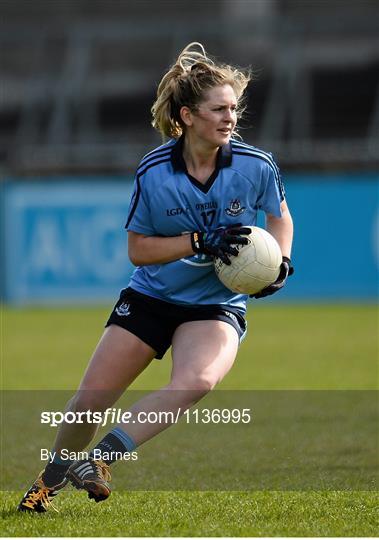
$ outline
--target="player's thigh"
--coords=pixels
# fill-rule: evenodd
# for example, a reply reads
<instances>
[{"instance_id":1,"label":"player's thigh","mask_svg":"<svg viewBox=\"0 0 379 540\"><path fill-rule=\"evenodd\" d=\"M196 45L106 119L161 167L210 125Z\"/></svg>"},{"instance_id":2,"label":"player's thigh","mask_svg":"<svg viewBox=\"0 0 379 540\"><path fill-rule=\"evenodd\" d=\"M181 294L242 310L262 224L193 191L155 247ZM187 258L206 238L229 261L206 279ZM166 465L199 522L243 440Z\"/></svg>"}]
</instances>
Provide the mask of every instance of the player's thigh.
<instances>
[{"instance_id":1,"label":"player's thigh","mask_svg":"<svg viewBox=\"0 0 379 540\"><path fill-rule=\"evenodd\" d=\"M79 392L83 393L97 391L105 396L108 391L111 397L114 395L117 399L122 393L149 364L156 354L153 349L139 338L127 330L116 325L110 325L106 329L95 350L80 385Z\"/></svg>"},{"instance_id":2,"label":"player's thigh","mask_svg":"<svg viewBox=\"0 0 379 540\"><path fill-rule=\"evenodd\" d=\"M171 381L177 389L197 389L210 390L219 382L220 382L233 365L238 350L239 340L237 332L231 325L223 321L211 320L187 322L179 326L174 334L172 344L172 355L173 363Z\"/></svg>"}]
</instances>

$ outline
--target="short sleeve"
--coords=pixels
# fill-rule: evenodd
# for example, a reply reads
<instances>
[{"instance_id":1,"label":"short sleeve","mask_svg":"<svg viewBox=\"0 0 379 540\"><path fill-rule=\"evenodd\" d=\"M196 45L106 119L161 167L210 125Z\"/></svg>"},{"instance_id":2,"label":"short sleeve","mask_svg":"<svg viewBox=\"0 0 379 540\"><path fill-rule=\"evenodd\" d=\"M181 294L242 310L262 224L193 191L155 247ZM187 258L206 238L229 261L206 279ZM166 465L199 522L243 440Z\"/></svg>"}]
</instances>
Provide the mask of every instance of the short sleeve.
<instances>
[{"instance_id":1,"label":"short sleeve","mask_svg":"<svg viewBox=\"0 0 379 540\"><path fill-rule=\"evenodd\" d=\"M277 217L281 217L280 203L285 199L285 190L281 178L279 169L273 160L269 163L265 163L262 172L260 191L257 202L258 208Z\"/></svg>"},{"instance_id":2,"label":"short sleeve","mask_svg":"<svg viewBox=\"0 0 379 540\"><path fill-rule=\"evenodd\" d=\"M141 179L137 174L135 181L133 194L130 203L128 216L125 228L129 231L133 231L141 234L150 235L156 234L152 222L148 195L143 188L145 187L141 184Z\"/></svg>"}]
</instances>

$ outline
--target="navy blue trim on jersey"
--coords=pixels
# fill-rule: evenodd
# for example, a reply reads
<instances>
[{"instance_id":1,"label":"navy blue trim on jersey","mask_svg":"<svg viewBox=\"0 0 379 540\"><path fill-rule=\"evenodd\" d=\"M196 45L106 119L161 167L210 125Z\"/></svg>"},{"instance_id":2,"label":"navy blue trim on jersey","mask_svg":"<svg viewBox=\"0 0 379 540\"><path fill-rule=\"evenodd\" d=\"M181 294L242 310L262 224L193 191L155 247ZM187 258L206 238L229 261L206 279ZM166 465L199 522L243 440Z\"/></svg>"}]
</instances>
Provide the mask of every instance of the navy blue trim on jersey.
<instances>
[{"instance_id":1,"label":"navy blue trim on jersey","mask_svg":"<svg viewBox=\"0 0 379 540\"><path fill-rule=\"evenodd\" d=\"M139 172L137 172L136 181L136 192L134 202L131 210L128 217L125 227L127 229L136 209L138 204L141 191L140 182L140 178L151 168L166 162L170 161L170 157L166 158L167 159L162 159L156 162L151 163L147 164L145 162L146 167L142 167L142 170Z\"/></svg>"},{"instance_id":2,"label":"navy blue trim on jersey","mask_svg":"<svg viewBox=\"0 0 379 540\"><path fill-rule=\"evenodd\" d=\"M147 164L159 158L171 156L172 148L176 142L170 140L170 144L167 144L152 151L145 155L142 159L138 167L137 172L143 167Z\"/></svg>"},{"instance_id":3,"label":"navy blue trim on jersey","mask_svg":"<svg viewBox=\"0 0 379 540\"><path fill-rule=\"evenodd\" d=\"M263 153L262 155L258 153L248 152L239 152L233 151L233 155L240 156L247 156L254 157L263 161L264 161L270 165L274 172L275 177L275 181L278 187L280 195L284 201L286 194L284 186L277 167L274 161L270 160L268 156Z\"/></svg>"},{"instance_id":4,"label":"navy blue trim on jersey","mask_svg":"<svg viewBox=\"0 0 379 540\"><path fill-rule=\"evenodd\" d=\"M134 214L138 204L141 190L140 186L139 177L137 177L136 180L136 191L135 193L133 205L129 213L129 215L127 221L125 225L125 229L127 229L132 218Z\"/></svg>"},{"instance_id":5,"label":"navy blue trim on jersey","mask_svg":"<svg viewBox=\"0 0 379 540\"><path fill-rule=\"evenodd\" d=\"M148 164L143 168L141 167L142 170L138 169L137 175L138 177L139 178L145 174L147 170L160 164L163 163L170 161L170 156L162 156L163 158L158 161Z\"/></svg>"},{"instance_id":6,"label":"navy blue trim on jersey","mask_svg":"<svg viewBox=\"0 0 379 540\"><path fill-rule=\"evenodd\" d=\"M167 158L165 157L169 158L171 155L172 150L170 149L164 151L154 155L140 163L139 167L138 165L137 173L147 165L153 162L158 159Z\"/></svg>"},{"instance_id":7,"label":"navy blue trim on jersey","mask_svg":"<svg viewBox=\"0 0 379 540\"><path fill-rule=\"evenodd\" d=\"M244 144L233 142L233 155L238 155L249 156L260 159L264 161L270 165L274 172L275 180L282 198L284 201L285 195L285 190L281 178L278 166L276 164L271 155L259 149ZM235 150L237 147L240 151Z\"/></svg>"},{"instance_id":8,"label":"navy blue trim on jersey","mask_svg":"<svg viewBox=\"0 0 379 540\"><path fill-rule=\"evenodd\" d=\"M235 148L239 148L242 150L253 152L254 154L262 156L262 158L267 160L271 164L273 168L277 173L279 175L280 172L278 167L273 158L272 154L255 147L239 141L234 140L232 141L233 145L233 149Z\"/></svg>"},{"instance_id":9,"label":"navy blue trim on jersey","mask_svg":"<svg viewBox=\"0 0 379 540\"><path fill-rule=\"evenodd\" d=\"M206 193L210 190L218 175L220 169L231 165L232 161L232 152L231 143L220 147L217 153L215 169L208 179L205 183L201 183L188 172L187 166L183 157L183 153L184 137L181 137L172 148L171 155L171 159L174 171L180 171L184 172L192 183L203 192Z\"/></svg>"}]
</instances>

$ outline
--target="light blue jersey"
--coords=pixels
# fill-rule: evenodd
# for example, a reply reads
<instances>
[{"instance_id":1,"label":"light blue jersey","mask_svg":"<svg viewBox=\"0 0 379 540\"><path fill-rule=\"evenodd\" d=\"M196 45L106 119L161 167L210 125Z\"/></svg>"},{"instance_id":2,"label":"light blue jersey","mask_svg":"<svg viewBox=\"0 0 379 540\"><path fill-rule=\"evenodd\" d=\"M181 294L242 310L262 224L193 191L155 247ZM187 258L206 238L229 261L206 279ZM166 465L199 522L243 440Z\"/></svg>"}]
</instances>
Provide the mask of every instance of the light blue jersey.
<instances>
[{"instance_id":1,"label":"light blue jersey","mask_svg":"<svg viewBox=\"0 0 379 540\"><path fill-rule=\"evenodd\" d=\"M280 204L285 195L278 168L270 154L241 142L234 140L219 149L214 172L204 185L189 175L182 154L183 138L169 142L146 155L137 169L134 192L125 229L149 236L175 236L198 230L206 231L237 224L256 225L258 210L281 217ZM220 282L215 273L212 258L205 255L198 254L164 264L137 267L131 278L129 286L140 292L165 301L186 305L223 304L235 307L245 311L247 296L231 292Z\"/></svg>"}]
</instances>

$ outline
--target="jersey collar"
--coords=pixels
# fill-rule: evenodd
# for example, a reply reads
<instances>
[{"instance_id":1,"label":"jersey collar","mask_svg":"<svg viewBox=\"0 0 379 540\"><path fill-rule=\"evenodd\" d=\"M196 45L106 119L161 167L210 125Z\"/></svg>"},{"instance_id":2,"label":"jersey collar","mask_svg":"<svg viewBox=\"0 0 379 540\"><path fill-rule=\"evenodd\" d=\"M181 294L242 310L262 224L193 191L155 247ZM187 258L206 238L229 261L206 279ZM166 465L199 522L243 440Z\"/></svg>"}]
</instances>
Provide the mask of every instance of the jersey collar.
<instances>
[{"instance_id":1,"label":"jersey collar","mask_svg":"<svg viewBox=\"0 0 379 540\"><path fill-rule=\"evenodd\" d=\"M171 159L173 167L175 171L182 171L187 173L187 168L183 156L183 150L184 138L182 135L177 141L173 147L171 155ZM229 167L232 162L232 152L231 141L229 143L219 148L216 159L216 166L215 170L217 171L222 168Z\"/></svg>"}]
</instances>

